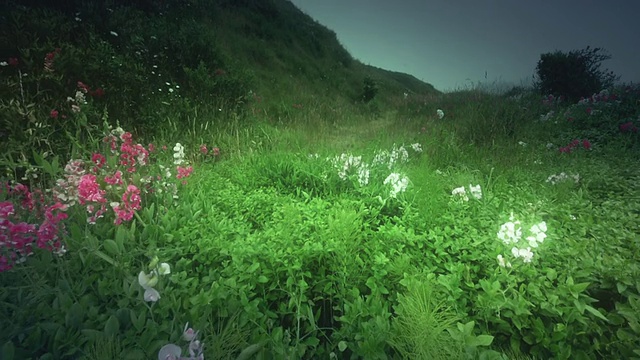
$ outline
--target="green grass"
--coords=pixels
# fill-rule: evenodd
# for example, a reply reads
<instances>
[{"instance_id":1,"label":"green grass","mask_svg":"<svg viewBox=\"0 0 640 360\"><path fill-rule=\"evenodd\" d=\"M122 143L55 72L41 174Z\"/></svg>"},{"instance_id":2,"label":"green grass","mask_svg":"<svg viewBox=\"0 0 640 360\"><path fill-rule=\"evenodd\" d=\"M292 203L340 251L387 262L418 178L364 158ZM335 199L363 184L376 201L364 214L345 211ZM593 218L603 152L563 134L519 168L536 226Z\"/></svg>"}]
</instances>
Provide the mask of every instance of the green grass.
<instances>
[{"instance_id":1,"label":"green grass","mask_svg":"<svg viewBox=\"0 0 640 360\"><path fill-rule=\"evenodd\" d=\"M282 1L248 2L193 2L190 7L167 1L177 18L160 16L161 9L115 8L113 16L103 20L91 6L80 7L87 19L81 26L60 9L39 10L29 19L16 7L0 32L13 51L2 56L19 58L19 66L1 66L0 103L3 137L10 140L1 160L3 181L16 181L44 191L47 204L53 203L49 190L62 177L68 159L81 158L89 175L94 151L107 156L107 165L94 173L109 202L122 202L122 189L106 186L105 176L122 169L125 182L141 188L141 206L132 219L115 226L112 208L90 225L85 205L70 205L60 236L68 252L61 257L41 249L0 276L0 354L2 359L69 358L155 358L160 347L172 342L186 350L189 343L181 338L185 322L198 332L207 359L405 359L631 358L640 352L638 263L640 202L637 134L621 132L617 125L638 119L638 87L612 89L622 101L590 106L603 110L599 117L587 116L584 105L568 104L546 107L536 93L526 91L520 100L474 88L443 94L407 75L368 67L349 57L331 32ZM118 125L133 133L133 144L155 144L147 165L138 163L132 176L119 162L123 148L113 153L102 142L106 124ZM548 230L529 264L514 256L497 235L503 223L520 220L524 237L529 236L531 226L544 221ZM42 213L22 209L23 196L0 190L1 210L11 201L17 214L1 215L0 236L20 221L42 227ZM155 286L161 297L156 303L147 303L137 274L152 271L154 256L172 268ZM75 94L78 77L93 89L104 86L106 97L88 96L79 113L71 112L65 97ZM194 173L178 180L173 148L179 142ZM357 102L366 76L376 79L380 91L370 103ZM393 197L386 181L392 172L408 178L407 188ZM62 47L51 74L44 71L41 59L56 47ZM570 154L558 151L575 139L590 139L592 149L574 148ZM580 177L551 185L546 179L562 172ZM403 147L409 157L389 165L389 153ZM466 186L469 202L452 196L453 189ZM166 42L159 32L172 30L182 42ZM156 90L166 81L175 84L173 95ZM482 199L472 198L469 185L481 185ZM315 40L303 36L299 28L312 28ZM551 109L557 114L545 123L538 120ZM164 77L149 75L156 62ZM512 264L511 268L498 265L499 254ZM117 40L102 29L119 28ZM202 144L219 155L201 154ZM368 170L368 183L362 184L361 171ZM68 118L50 116L53 108ZM436 109L444 110L445 118L437 119ZM115 60L100 63L106 53ZM342 175L347 158L352 166Z\"/></svg>"}]
</instances>

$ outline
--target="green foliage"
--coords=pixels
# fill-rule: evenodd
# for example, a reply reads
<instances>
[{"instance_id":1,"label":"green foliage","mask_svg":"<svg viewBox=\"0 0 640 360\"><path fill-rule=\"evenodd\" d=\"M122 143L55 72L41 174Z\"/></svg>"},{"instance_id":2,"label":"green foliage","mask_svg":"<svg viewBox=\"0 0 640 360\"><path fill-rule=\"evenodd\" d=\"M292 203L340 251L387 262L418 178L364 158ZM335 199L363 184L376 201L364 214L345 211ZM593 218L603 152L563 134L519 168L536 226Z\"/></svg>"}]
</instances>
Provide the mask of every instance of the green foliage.
<instances>
[{"instance_id":1,"label":"green foliage","mask_svg":"<svg viewBox=\"0 0 640 360\"><path fill-rule=\"evenodd\" d=\"M360 101L367 103L371 102L377 94L379 90L379 85L374 79L370 77L366 77L363 81L363 86Z\"/></svg>"},{"instance_id":2,"label":"green foliage","mask_svg":"<svg viewBox=\"0 0 640 360\"><path fill-rule=\"evenodd\" d=\"M544 95L551 94L564 97L571 102L577 101L582 97L587 97L603 89L611 87L616 79L615 74L600 69L601 63L612 57L599 48L592 48L588 47L581 50L574 50L567 53L559 51L542 54L536 68L536 88Z\"/></svg>"},{"instance_id":3,"label":"green foliage","mask_svg":"<svg viewBox=\"0 0 640 360\"><path fill-rule=\"evenodd\" d=\"M434 289L436 285L434 280L420 281L404 281L408 291L406 295L400 295L398 299L398 305L394 312L398 315L392 322L392 327L394 334L389 343L406 359L461 359L463 352L463 343L456 340L447 330L453 327L459 319L457 313L449 310Z\"/></svg>"},{"instance_id":4,"label":"green foliage","mask_svg":"<svg viewBox=\"0 0 640 360\"><path fill-rule=\"evenodd\" d=\"M410 76L365 66L351 58L331 32L284 1L198 1L111 5L93 2L43 9L12 7L0 29L2 59L17 57L18 66L0 66L0 130L3 140L3 178L48 191L70 157L88 160L93 152L109 152L102 144L103 124L113 119L145 136L136 138L142 145L153 139L157 149L148 160L155 167L163 165L163 174L124 174L128 181L139 182L144 175L175 177L173 145L183 143L194 171L179 193L154 182L130 224L115 226L109 217L88 225L86 207L69 206L62 239L69 251L61 258L41 248L12 270L0 273L1 358L154 358L165 343L180 343L185 322L199 330L207 358L340 358L347 359L432 358L491 359L524 358L523 353L540 358L631 358L640 356L638 236L637 150L638 86L619 87L577 105L541 104L539 98L518 89L504 97L474 89L443 95ZM527 225L544 220L550 229L529 264L511 257L511 267L499 267L496 257L512 251L495 234L513 211ZM356 170L340 172L357 148L362 161L372 164L378 151L396 144L421 143L424 152L397 166L370 165L369 183L363 185ZM157 303L146 303L136 275L156 256L172 266L157 287L162 295ZM593 149L563 155L545 145L589 138ZM66 98L76 96L79 82L105 91L104 97L88 95L76 113ZM452 200L452 189L480 183L483 199ZM409 177L406 190L392 198L385 180L392 171ZM594 65L605 59L597 49L557 57ZM553 172L580 173L579 182L554 185L543 181ZM220 147L219 158L196 153L201 144ZM552 108L560 115L545 123L531 121ZM43 58L58 48L51 72L44 69ZM0 202L26 200L1 189ZM38 211L18 213L21 221L38 221ZM82 21L75 21L73 5L80 5ZM447 115L437 120L437 108Z\"/></svg>"}]
</instances>

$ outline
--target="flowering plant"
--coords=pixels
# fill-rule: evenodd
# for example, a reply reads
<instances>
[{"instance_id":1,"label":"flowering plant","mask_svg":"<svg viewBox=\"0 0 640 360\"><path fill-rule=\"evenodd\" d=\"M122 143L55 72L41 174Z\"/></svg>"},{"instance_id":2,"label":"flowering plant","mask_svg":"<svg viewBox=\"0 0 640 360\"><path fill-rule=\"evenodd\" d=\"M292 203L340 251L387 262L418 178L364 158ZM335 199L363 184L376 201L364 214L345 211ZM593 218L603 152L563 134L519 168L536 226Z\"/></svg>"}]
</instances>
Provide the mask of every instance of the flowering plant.
<instances>
[{"instance_id":1,"label":"flowering plant","mask_svg":"<svg viewBox=\"0 0 640 360\"><path fill-rule=\"evenodd\" d=\"M171 343L163 346L158 353L158 360L204 360L204 353L203 355L204 344L197 339L199 332L189 327L189 323L186 323L183 332L182 339L189 342L188 349L189 357L181 357L182 349L177 345Z\"/></svg>"},{"instance_id":2,"label":"flowering plant","mask_svg":"<svg viewBox=\"0 0 640 360\"><path fill-rule=\"evenodd\" d=\"M535 253L531 250L537 248L543 243L547 236L546 234L547 228L546 222L542 222L532 225L529 230L529 235L524 239L528 246L524 247L518 246L523 238L523 234L521 222L515 218L513 214L511 214L508 222L502 224L497 235L498 239L506 246L511 246L511 253L514 259L521 258L524 263L530 263ZM504 267L512 267L511 262L505 260L502 254L498 254L497 258L499 266Z\"/></svg>"}]
</instances>

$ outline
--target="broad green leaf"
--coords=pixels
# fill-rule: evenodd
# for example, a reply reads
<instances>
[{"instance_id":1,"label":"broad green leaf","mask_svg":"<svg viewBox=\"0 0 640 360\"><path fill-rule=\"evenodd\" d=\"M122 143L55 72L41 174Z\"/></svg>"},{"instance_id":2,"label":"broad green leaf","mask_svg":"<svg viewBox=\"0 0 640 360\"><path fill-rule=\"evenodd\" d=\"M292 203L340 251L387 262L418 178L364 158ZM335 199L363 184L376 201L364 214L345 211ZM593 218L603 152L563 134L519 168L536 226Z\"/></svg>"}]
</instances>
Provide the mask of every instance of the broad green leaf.
<instances>
[{"instance_id":1,"label":"broad green leaf","mask_svg":"<svg viewBox=\"0 0 640 360\"><path fill-rule=\"evenodd\" d=\"M111 239L107 239L103 241L103 246L107 253L111 255L117 256L121 254L120 253L117 243L113 240Z\"/></svg>"},{"instance_id":2,"label":"broad green leaf","mask_svg":"<svg viewBox=\"0 0 640 360\"><path fill-rule=\"evenodd\" d=\"M480 346L487 346L491 345L492 341L493 341L494 337L490 335L481 335L474 337L467 340L467 346L475 347Z\"/></svg>"},{"instance_id":3,"label":"broad green leaf","mask_svg":"<svg viewBox=\"0 0 640 360\"><path fill-rule=\"evenodd\" d=\"M260 263L258 262L254 263L247 269L247 271L248 273L252 273L256 271L260 266Z\"/></svg>"},{"instance_id":4,"label":"broad green leaf","mask_svg":"<svg viewBox=\"0 0 640 360\"><path fill-rule=\"evenodd\" d=\"M104 332L107 337L111 336L115 337L118 335L119 331L120 325L117 318L114 315L110 316L105 325L105 327Z\"/></svg>"},{"instance_id":5,"label":"broad green leaf","mask_svg":"<svg viewBox=\"0 0 640 360\"><path fill-rule=\"evenodd\" d=\"M128 232L126 228L123 226L121 226L117 227L115 238L118 243L123 243L127 240L128 236Z\"/></svg>"},{"instance_id":6,"label":"broad green leaf","mask_svg":"<svg viewBox=\"0 0 640 360\"><path fill-rule=\"evenodd\" d=\"M105 261L114 266L116 266L116 262L108 255L99 250L94 251L94 253L100 258Z\"/></svg>"},{"instance_id":7,"label":"broad green leaf","mask_svg":"<svg viewBox=\"0 0 640 360\"><path fill-rule=\"evenodd\" d=\"M348 347L346 342L344 341L340 341L338 344L338 348L340 352L344 352L347 348Z\"/></svg>"},{"instance_id":8,"label":"broad green leaf","mask_svg":"<svg viewBox=\"0 0 640 360\"><path fill-rule=\"evenodd\" d=\"M8 341L3 345L1 355L2 360L3 359L9 360L13 360L15 355L15 349L14 345L12 341Z\"/></svg>"},{"instance_id":9,"label":"broad green leaf","mask_svg":"<svg viewBox=\"0 0 640 360\"><path fill-rule=\"evenodd\" d=\"M592 314L601 319L608 322L609 320L599 311L591 306L587 305L585 305L585 309Z\"/></svg>"}]
</instances>

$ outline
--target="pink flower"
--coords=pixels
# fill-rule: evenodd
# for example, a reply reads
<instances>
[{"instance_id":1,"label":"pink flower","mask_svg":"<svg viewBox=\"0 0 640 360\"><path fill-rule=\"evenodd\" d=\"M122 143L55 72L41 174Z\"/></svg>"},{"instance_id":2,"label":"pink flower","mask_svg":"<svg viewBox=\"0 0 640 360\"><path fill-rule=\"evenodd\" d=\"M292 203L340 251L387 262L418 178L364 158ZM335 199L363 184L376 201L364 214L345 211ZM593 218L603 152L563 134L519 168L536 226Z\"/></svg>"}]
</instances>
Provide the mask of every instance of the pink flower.
<instances>
[{"instance_id":1,"label":"pink flower","mask_svg":"<svg viewBox=\"0 0 640 360\"><path fill-rule=\"evenodd\" d=\"M80 181L78 188L78 195L80 204L84 204L87 202L96 202L103 203L107 201L104 197L106 190L101 190L99 185L96 181L96 175L83 175Z\"/></svg>"},{"instance_id":2,"label":"pink flower","mask_svg":"<svg viewBox=\"0 0 640 360\"><path fill-rule=\"evenodd\" d=\"M128 185L128 186L125 192L122 196L122 200L124 204L126 209L138 210L142 207L140 205L141 201L140 194L140 190L134 185Z\"/></svg>"},{"instance_id":3,"label":"pink flower","mask_svg":"<svg viewBox=\"0 0 640 360\"><path fill-rule=\"evenodd\" d=\"M219 156L220 154L220 149L217 147L215 147L212 149L214 156Z\"/></svg>"},{"instance_id":4,"label":"pink flower","mask_svg":"<svg viewBox=\"0 0 640 360\"><path fill-rule=\"evenodd\" d=\"M591 144L587 139L583 139L582 143L583 147L587 150L591 149Z\"/></svg>"},{"instance_id":5,"label":"pink flower","mask_svg":"<svg viewBox=\"0 0 640 360\"><path fill-rule=\"evenodd\" d=\"M563 147L560 147L559 149L560 153L571 153L571 147L567 146Z\"/></svg>"},{"instance_id":6,"label":"pink flower","mask_svg":"<svg viewBox=\"0 0 640 360\"><path fill-rule=\"evenodd\" d=\"M56 119L58 117L59 113L57 110L54 109L50 111L50 117L54 119Z\"/></svg>"},{"instance_id":7,"label":"pink flower","mask_svg":"<svg viewBox=\"0 0 640 360\"><path fill-rule=\"evenodd\" d=\"M155 150L155 146L151 143L149 143L148 146L148 151L150 152L154 152Z\"/></svg>"},{"instance_id":8,"label":"pink flower","mask_svg":"<svg viewBox=\"0 0 640 360\"><path fill-rule=\"evenodd\" d=\"M106 157L103 155L99 153L93 153L92 156L92 162L98 167L96 168L101 168L105 165L106 161Z\"/></svg>"},{"instance_id":9,"label":"pink flower","mask_svg":"<svg viewBox=\"0 0 640 360\"><path fill-rule=\"evenodd\" d=\"M121 140L126 144L131 144L132 142L132 134L129 132L124 132L120 137Z\"/></svg>"},{"instance_id":10,"label":"pink flower","mask_svg":"<svg viewBox=\"0 0 640 360\"><path fill-rule=\"evenodd\" d=\"M178 166L176 167L178 173L176 176L177 179L181 179L190 176L193 171L193 167L191 166L185 168Z\"/></svg>"},{"instance_id":11,"label":"pink flower","mask_svg":"<svg viewBox=\"0 0 640 360\"><path fill-rule=\"evenodd\" d=\"M114 174L113 176L105 176L105 182L110 185L122 185L123 183L122 176L122 172L119 170L117 170Z\"/></svg>"},{"instance_id":12,"label":"pink flower","mask_svg":"<svg viewBox=\"0 0 640 360\"><path fill-rule=\"evenodd\" d=\"M0 202L0 222L4 219L6 219L10 216L14 214L14 209L13 205L14 204L9 201L3 201L5 202Z\"/></svg>"},{"instance_id":13,"label":"pink flower","mask_svg":"<svg viewBox=\"0 0 640 360\"><path fill-rule=\"evenodd\" d=\"M200 147L200 152L204 155L206 155L208 152L207 146L204 144L203 143Z\"/></svg>"}]
</instances>

